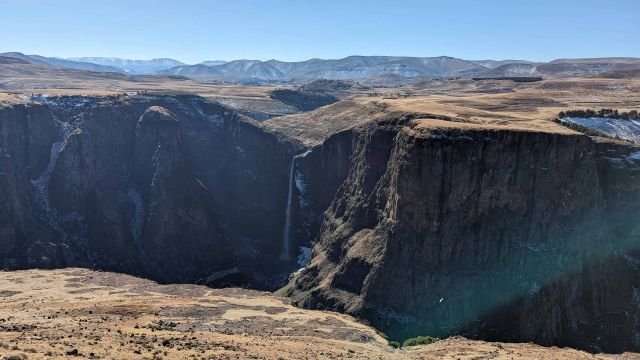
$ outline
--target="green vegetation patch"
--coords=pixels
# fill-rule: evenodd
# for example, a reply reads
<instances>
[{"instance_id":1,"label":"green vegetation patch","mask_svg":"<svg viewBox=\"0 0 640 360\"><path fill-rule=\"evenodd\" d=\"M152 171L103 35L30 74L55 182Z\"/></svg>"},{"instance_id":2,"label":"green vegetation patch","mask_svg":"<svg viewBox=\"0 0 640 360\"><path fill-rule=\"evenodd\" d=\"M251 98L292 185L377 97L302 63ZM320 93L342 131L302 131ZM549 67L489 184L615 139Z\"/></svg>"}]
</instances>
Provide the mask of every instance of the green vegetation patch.
<instances>
[{"instance_id":1,"label":"green vegetation patch","mask_svg":"<svg viewBox=\"0 0 640 360\"><path fill-rule=\"evenodd\" d=\"M431 344L440 340L439 338L428 336L420 336L416 337L407 339L402 343L402 347L406 347Z\"/></svg>"}]
</instances>

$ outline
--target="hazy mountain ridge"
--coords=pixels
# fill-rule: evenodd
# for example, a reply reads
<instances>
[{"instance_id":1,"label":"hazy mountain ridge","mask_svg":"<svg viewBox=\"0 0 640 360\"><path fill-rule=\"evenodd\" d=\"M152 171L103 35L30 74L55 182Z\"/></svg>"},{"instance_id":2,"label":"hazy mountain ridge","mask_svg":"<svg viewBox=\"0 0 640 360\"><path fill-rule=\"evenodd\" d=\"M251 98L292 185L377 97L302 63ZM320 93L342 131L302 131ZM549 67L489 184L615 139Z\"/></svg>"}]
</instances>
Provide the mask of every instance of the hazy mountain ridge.
<instances>
[{"instance_id":1,"label":"hazy mountain ridge","mask_svg":"<svg viewBox=\"0 0 640 360\"><path fill-rule=\"evenodd\" d=\"M487 71L487 68L470 61L445 56L428 58L380 56L350 56L345 58L332 60L314 59L297 62L287 62L276 60L263 61L257 60L236 60L220 65L203 67L202 64L191 66L187 65L160 71L159 74L174 74L198 76L207 76L224 80L232 80L239 81L251 79L258 80L310 81L320 79L332 79L345 80L375 77L390 74L411 78L421 76L459 76Z\"/></svg>"},{"instance_id":2,"label":"hazy mountain ridge","mask_svg":"<svg viewBox=\"0 0 640 360\"><path fill-rule=\"evenodd\" d=\"M208 65L204 63L195 65L185 65L160 71L157 74L191 76L197 79L227 81L273 81L304 82L322 79L348 80L382 78L390 76L404 78L408 82L415 78L426 77L436 78L441 77L491 77L536 76L556 77L587 76L610 71L640 69L640 58L558 59L546 63L521 60L480 60L474 61L445 56L435 57L354 56L350 56L342 59L313 59L297 62L287 62L276 60L261 61L257 60L236 60L218 65Z\"/></svg>"},{"instance_id":3,"label":"hazy mountain ridge","mask_svg":"<svg viewBox=\"0 0 640 360\"><path fill-rule=\"evenodd\" d=\"M137 60L107 57L81 57L67 58L47 57L39 55L28 55L18 52L8 52L4 53L0 53L0 56L5 57L19 59L33 64L80 70L99 72L115 72L136 75L147 75L156 73L158 71L186 64L177 60L168 58L160 58L148 60Z\"/></svg>"},{"instance_id":4,"label":"hazy mountain ridge","mask_svg":"<svg viewBox=\"0 0 640 360\"><path fill-rule=\"evenodd\" d=\"M137 60L118 58L96 57L78 57L74 58L69 58L69 60L91 63L117 68L127 73L136 74L151 74L158 71L178 66L185 65L183 62L169 58L159 58L148 60Z\"/></svg>"},{"instance_id":5,"label":"hazy mountain ridge","mask_svg":"<svg viewBox=\"0 0 640 360\"><path fill-rule=\"evenodd\" d=\"M267 61L242 59L227 62L222 60L206 61L192 65L168 58L145 60L99 57L81 57L65 59L10 52L0 54L1 56L19 59L35 64L64 68L102 72L117 72L134 75L148 74L188 76L198 80L232 82L287 82L302 83L322 79L345 80L368 80L383 84L408 83L420 78L469 77L503 77L526 76L560 77L589 76L614 71L640 70L640 58L621 57L570 59L558 59L547 62L535 62L524 60L468 60L447 56L427 57L371 56L350 56L340 59L320 59L316 58L297 62L287 62L273 59Z\"/></svg>"},{"instance_id":6,"label":"hazy mountain ridge","mask_svg":"<svg viewBox=\"0 0 640 360\"><path fill-rule=\"evenodd\" d=\"M61 68L67 68L79 70L103 72L122 72L117 68L88 62L76 61L51 57L46 57L38 55L27 55L17 52L9 52L5 53L0 53L0 56L14 58L23 60L33 64L46 65Z\"/></svg>"}]
</instances>

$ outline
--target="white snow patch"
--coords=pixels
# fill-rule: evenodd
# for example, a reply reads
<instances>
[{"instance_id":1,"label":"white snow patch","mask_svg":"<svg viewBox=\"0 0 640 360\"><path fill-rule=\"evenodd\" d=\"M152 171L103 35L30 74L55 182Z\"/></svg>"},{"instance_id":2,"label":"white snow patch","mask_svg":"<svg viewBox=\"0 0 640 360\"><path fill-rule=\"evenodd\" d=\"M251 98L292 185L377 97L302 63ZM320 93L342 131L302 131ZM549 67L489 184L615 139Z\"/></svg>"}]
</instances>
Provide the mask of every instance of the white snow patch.
<instances>
[{"instance_id":1,"label":"white snow patch","mask_svg":"<svg viewBox=\"0 0 640 360\"><path fill-rule=\"evenodd\" d=\"M300 251L297 260L298 265L302 268L306 267L310 260L311 254L311 250L313 250L309 247L302 247L303 246L299 247Z\"/></svg>"},{"instance_id":2,"label":"white snow patch","mask_svg":"<svg viewBox=\"0 0 640 360\"><path fill-rule=\"evenodd\" d=\"M588 118L568 117L559 120L563 123L573 124L581 126L606 136L636 143L640 143L640 121L634 120L617 119L596 117Z\"/></svg>"},{"instance_id":3,"label":"white snow patch","mask_svg":"<svg viewBox=\"0 0 640 360\"><path fill-rule=\"evenodd\" d=\"M640 151L636 151L626 156L626 159L629 161L640 161Z\"/></svg>"}]
</instances>

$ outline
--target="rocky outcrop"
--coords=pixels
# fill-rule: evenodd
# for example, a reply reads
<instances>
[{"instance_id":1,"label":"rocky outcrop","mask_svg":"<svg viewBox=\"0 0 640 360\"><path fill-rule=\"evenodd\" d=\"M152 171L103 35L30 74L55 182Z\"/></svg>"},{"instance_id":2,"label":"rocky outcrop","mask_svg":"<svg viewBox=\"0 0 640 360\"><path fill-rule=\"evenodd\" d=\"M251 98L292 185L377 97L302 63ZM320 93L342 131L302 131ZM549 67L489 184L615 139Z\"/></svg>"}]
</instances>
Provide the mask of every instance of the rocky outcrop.
<instances>
[{"instance_id":1,"label":"rocky outcrop","mask_svg":"<svg viewBox=\"0 0 640 360\"><path fill-rule=\"evenodd\" d=\"M371 123L343 134L342 149L351 148L347 175L326 213L308 266L294 277L281 292L293 297L303 307L339 310L361 317L396 340L418 335L444 336L458 334L492 340L523 341L579 347L593 351L617 351L640 348L638 328L640 276L636 275L640 261L637 214L640 209L639 164L632 147L610 141L600 142L580 134L571 135L499 129L478 125L460 125L434 120Z\"/></svg>"},{"instance_id":2,"label":"rocky outcrop","mask_svg":"<svg viewBox=\"0 0 640 360\"><path fill-rule=\"evenodd\" d=\"M203 281L211 284L250 283L255 287L273 287L271 278L291 270L291 264L281 264L278 260L286 194L286 177L290 158L299 146L267 131L260 124L239 115L222 106L195 96L144 96L75 97L36 97L24 103L0 108L0 199L0 238L3 267L10 268L80 266L139 274L164 282Z\"/></svg>"}]
</instances>

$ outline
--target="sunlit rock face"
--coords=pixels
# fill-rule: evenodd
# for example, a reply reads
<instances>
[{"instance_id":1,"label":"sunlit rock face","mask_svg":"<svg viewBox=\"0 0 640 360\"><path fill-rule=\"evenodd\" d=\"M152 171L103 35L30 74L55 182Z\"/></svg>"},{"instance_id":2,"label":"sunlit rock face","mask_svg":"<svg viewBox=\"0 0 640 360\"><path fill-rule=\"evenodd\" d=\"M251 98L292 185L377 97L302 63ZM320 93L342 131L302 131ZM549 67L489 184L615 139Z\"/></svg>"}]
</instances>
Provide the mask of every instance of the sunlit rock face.
<instances>
[{"instance_id":1,"label":"sunlit rock face","mask_svg":"<svg viewBox=\"0 0 640 360\"><path fill-rule=\"evenodd\" d=\"M401 124L380 123L361 127L342 140L352 146L348 174L325 215L310 262L283 290L305 307L341 310L362 317L395 339L421 335L443 336L461 334L486 339L568 345L596 351L617 351L640 348L639 335L640 230L636 215L640 209L640 184L633 146L609 141L599 142L586 136L478 128L420 129L413 122Z\"/></svg>"},{"instance_id":2,"label":"sunlit rock face","mask_svg":"<svg viewBox=\"0 0 640 360\"><path fill-rule=\"evenodd\" d=\"M215 284L238 284L251 283L256 287L269 287L273 260L280 251L288 164L296 146L263 130L259 124L236 114L224 107L195 96L122 96L90 97L76 96L54 97L36 96L21 104L0 108L0 246L0 263L7 268L84 266L144 275L160 281L200 281ZM293 265L277 270L283 272L296 269ZM259 282L253 273L262 275Z\"/></svg>"}]
</instances>

